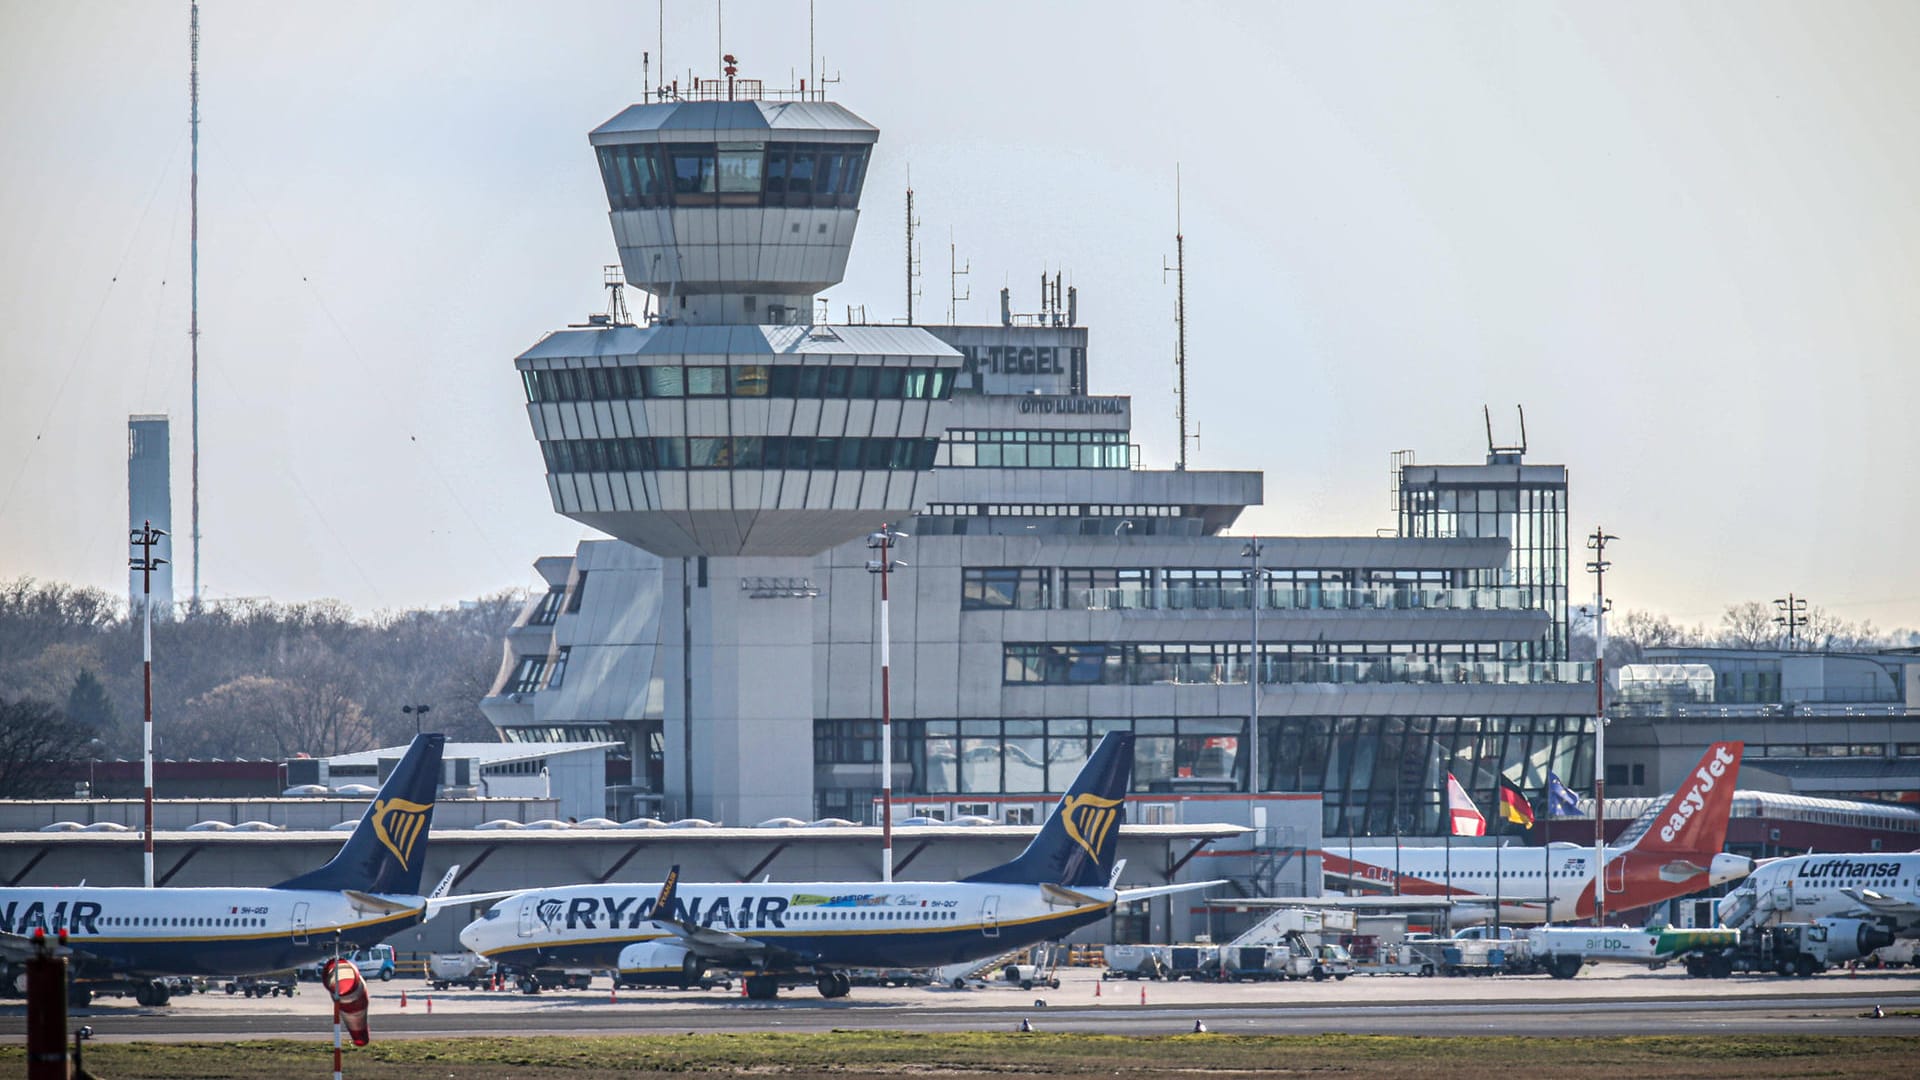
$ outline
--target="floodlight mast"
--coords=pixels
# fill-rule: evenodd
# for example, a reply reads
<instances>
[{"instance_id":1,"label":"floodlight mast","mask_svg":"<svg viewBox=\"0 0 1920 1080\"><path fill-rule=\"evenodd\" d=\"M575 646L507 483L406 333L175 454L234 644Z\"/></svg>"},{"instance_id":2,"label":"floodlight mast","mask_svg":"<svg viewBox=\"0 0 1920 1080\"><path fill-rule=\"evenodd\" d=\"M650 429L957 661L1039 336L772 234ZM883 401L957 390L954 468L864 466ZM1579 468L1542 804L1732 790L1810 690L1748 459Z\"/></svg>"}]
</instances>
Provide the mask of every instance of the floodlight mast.
<instances>
[{"instance_id":1,"label":"floodlight mast","mask_svg":"<svg viewBox=\"0 0 1920 1080\"><path fill-rule=\"evenodd\" d=\"M893 875L892 821L893 817L890 688L890 612L889 579L892 568L908 564L890 558L890 552L899 541L909 538L908 534L885 524L867 537L867 547L878 552L878 557L867 561L867 570L880 576L879 628L880 658L880 690L882 729L881 789L882 793L882 881L891 883Z\"/></svg>"},{"instance_id":2,"label":"floodlight mast","mask_svg":"<svg viewBox=\"0 0 1920 1080\"><path fill-rule=\"evenodd\" d=\"M142 572L143 653L143 751L144 773L143 853L143 881L146 888L154 888L153 796L154 778L152 707L152 623L151 572L168 561L153 555L153 549L168 532L155 528L148 519L140 529L130 531L130 544L142 552L128 562L131 568Z\"/></svg>"}]
</instances>

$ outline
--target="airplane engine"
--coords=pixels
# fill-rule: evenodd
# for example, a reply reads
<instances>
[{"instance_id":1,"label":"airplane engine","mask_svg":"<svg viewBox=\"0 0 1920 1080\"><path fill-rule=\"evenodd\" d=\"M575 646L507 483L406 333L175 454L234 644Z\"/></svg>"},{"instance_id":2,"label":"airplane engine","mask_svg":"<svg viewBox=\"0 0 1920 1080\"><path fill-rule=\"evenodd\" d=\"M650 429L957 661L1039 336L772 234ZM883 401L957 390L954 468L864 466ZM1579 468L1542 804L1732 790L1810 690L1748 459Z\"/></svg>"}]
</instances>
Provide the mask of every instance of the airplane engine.
<instances>
[{"instance_id":1,"label":"airplane engine","mask_svg":"<svg viewBox=\"0 0 1920 1080\"><path fill-rule=\"evenodd\" d=\"M1845 918L1827 918L1817 921L1827 932L1827 963L1843 963L1860 959L1893 942L1894 934L1873 921Z\"/></svg>"},{"instance_id":2,"label":"airplane engine","mask_svg":"<svg viewBox=\"0 0 1920 1080\"><path fill-rule=\"evenodd\" d=\"M622 984L685 987L698 984L706 968L684 945L670 941L648 941L626 946L619 955L616 978Z\"/></svg>"}]
</instances>

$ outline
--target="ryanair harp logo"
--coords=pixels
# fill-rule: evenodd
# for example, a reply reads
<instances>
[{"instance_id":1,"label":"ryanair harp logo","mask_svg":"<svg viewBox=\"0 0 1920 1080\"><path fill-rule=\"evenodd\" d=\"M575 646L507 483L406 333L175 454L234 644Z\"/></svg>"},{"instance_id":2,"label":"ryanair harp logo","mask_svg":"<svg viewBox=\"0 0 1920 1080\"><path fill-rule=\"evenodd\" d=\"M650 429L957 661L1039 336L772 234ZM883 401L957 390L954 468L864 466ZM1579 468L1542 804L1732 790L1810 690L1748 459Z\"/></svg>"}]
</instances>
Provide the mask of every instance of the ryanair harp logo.
<instances>
[{"instance_id":1,"label":"ryanair harp logo","mask_svg":"<svg viewBox=\"0 0 1920 1080\"><path fill-rule=\"evenodd\" d=\"M397 798L375 801L372 818L375 836L399 861L403 869L407 869L410 857L416 842L424 831L430 804L421 804Z\"/></svg>"},{"instance_id":2,"label":"ryanair harp logo","mask_svg":"<svg viewBox=\"0 0 1920 1080\"><path fill-rule=\"evenodd\" d=\"M1101 860L1101 854L1120 815L1121 800L1105 798L1090 794L1080 794L1069 799L1063 811L1064 826L1069 838L1097 862Z\"/></svg>"}]
</instances>

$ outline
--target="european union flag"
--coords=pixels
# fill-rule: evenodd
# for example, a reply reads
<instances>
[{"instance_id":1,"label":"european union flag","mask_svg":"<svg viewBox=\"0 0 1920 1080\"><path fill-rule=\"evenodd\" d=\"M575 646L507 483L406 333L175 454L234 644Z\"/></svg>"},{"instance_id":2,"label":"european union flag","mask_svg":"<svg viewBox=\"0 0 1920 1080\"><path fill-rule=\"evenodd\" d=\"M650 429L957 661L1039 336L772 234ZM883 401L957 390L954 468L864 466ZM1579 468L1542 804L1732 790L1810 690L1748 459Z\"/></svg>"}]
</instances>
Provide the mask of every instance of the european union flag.
<instances>
[{"instance_id":1,"label":"european union flag","mask_svg":"<svg viewBox=\"0 0 1920 1080\"><path fill-rule=\"evenodd\" d=\"M1556 773L1549 772L1548 801L1549 816L1575 816L1580 813L1578 797L1566 787Z\"/></svg>"}]
</instances>

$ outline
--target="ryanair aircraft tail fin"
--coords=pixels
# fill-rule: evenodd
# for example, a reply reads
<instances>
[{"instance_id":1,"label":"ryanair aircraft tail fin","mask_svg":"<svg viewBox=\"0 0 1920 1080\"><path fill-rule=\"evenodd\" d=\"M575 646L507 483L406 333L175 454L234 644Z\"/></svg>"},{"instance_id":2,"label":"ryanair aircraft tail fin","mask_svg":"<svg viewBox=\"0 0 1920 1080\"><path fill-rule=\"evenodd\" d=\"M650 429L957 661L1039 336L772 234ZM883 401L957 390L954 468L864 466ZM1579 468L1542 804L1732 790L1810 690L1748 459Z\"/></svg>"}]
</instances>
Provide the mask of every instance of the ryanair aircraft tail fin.
<instances>
[{"instance_id":1,"label":"ryanair aircraft tail fin","mask_svg":"<svg viewBox=\"0 0 1920 1080\"><path fill-rule=\"evenodd\" d=\"M419 895L431 817L440 779L445 735L419 734L381 788L350 837L330 862L318 869L278 884L275 888L325 890L413 896Z\"/></svg>"},{"instance_id":2,"label":"ryanair aircraft tail fin","mask_svg":"<svg viewBox=\"0 0 1920 1080\"><path fill-rule=\"evenodd\" d=\"M964 879L970 882L1067 886L1071 888L1106 887L1112 877L1134 760L1134 735L1114 731L1103 738L1037 836L1017 859Z\"/></svg>"}]
</instances>

